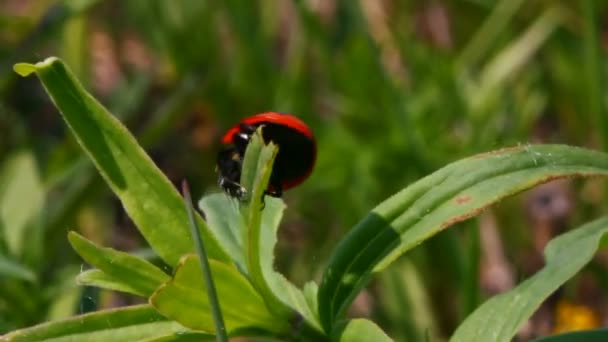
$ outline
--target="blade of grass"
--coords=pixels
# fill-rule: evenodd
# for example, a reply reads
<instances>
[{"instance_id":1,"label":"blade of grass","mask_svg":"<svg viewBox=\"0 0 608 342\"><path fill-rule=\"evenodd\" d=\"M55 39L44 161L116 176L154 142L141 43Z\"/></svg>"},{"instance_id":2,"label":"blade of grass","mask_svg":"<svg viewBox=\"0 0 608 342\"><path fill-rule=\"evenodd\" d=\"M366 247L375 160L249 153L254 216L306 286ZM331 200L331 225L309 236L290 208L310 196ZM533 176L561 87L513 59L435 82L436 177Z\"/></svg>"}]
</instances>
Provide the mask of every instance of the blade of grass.
<instances>
[{"instance_id":1,"label":"blade of grass","mask_svg":"<svg viewBox=\"0 0 608 342\"><path fill-rule=\"evenodd\" d=\"M581 2L583 9L584 18L583 23L584 27L583 38L583 45L584 59L582 64L584 69L585 77L586 92L588 95L586 103L588 115L595 120L598 131L601 144L604 150L608 149L608 120L602 104L603 84L602 76L603 74L600 57L600 53L598 49L600 41L598 40L595 2L592 0L586 0Z\"/></svg>"},{"instance_id":2,"label":"blade of grass","mask_svg":"<svg viewBox=\"0 0 608 342\"><path fill-rule=\"evenodd\" d=\"M201 263L201 267L209 300L209 301L216 330L216 337L218 342L228 342L228 339L224 322L220 307L219 301L213 280L209 263L198 226L195 219L189 187L187 181L182 181L182 192L184 196L184 200L189 219L190 226L192 237L194 241L195 247Z\"/></svg>"},{"instance_id":3,"label":"blade of grass","mask_svg":"<svg viewBox=\"0 0 608 342\"><path fill-rule=\"evenodd\" d=\"M466 46L461 54L456 61L455 66L455 70L460 70L464 67L470 67L483 57L483 56L497 39L498 35L505 29L523 2L523 0L503 0L493 7L492 13L487 18L482 25L476 32L474 36Z\"/></svg>"},{"instance_id":4,"label":"blade of grass","mask_svg":"<svg viewBox=\"0 0 608 342\"><path fill-rule=\"evenodd\" d=\"M518 72L525 63L530 60L533 56L563 21L563 12L558 6L550 8L537 18L531 26L516 40L504 49L491 60L484 69L481 78L481 84L480 95L477 97L478 101L485 98L493 89L503 84L505 80L511 77Z\"/></svg>"},{"instance_id":5,"label":"blade of grass","mask_svg":"<svg viewBox=\"0 0 608 342\"><path fill-rule=\"evenodd\" d=\"M0 254L0 278L4 280L8 278L20 279L26 281L33 282L37 280L37 275L32 270L16 261L8 258Z\"/></svg>"}]
</instances>

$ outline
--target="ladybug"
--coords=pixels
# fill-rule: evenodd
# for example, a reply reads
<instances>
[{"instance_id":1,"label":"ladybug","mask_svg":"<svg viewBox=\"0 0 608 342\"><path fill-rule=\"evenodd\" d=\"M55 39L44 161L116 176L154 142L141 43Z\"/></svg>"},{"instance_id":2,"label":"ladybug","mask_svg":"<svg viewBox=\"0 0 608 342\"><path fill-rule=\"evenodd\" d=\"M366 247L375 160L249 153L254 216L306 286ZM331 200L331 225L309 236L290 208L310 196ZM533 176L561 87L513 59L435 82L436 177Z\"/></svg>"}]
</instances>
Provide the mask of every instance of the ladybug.
<instances>
[{"instance_id":1,"label":"ladybug","mask_svg":"<svg viewBox=\"0 0 608 342\"><path fill-rule=\"evenodd\" d=\"M225 146L219 153L217 158L218 184L228 195L243 200L247 195L247 190L239 184L244 154L250 140L258 127L263 126L262 135L265 143L272 142L278 146L279 150L274 163L268 187L264 193L274 197L281 197L283 192L300 184L311 174L316 160L316 144L314 136L310 128L298 118L292 115L273 112L266 112L246 118L226 132L221 141Z\"/></svg>"}]
</instances>

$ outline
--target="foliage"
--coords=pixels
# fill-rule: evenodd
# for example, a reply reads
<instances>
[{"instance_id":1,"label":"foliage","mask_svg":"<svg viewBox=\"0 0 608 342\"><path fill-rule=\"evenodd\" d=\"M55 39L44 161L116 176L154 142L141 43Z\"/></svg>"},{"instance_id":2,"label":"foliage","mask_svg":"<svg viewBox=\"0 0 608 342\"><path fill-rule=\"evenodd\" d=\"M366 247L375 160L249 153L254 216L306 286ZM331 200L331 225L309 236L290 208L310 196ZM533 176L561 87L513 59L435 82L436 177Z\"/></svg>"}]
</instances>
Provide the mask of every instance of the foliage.
<instances>
[{"instance_id":1,"label":"foliage","mask_svg":"<svg viewBox=\"0 0 608 342\"><path fill-rule=\"evenodd\" d=\"M472 219L431 238L443 226L429 219L409 220L434 198L436 220L461 219L505 196L533 185L514 167L522 183L500 189L488 179L486 192L454 174L450 180L463 182L460 190L428 185L433 178L469 160L464 157L506 146L517 146L521 157L538 151L548 173L563 176L591 160L602 163L595 153L569 150L563 160L553 150L563 147L529 145L529 141L585 146L605 150L607 138L603 34L601 30L606 3L590 0L578 2L448 0L435 2L265 1L239 2L42 0L15 6L0 4L0 202L0 333L123 303L139 304L180 271L175 268L192 249L181 199L171 185L187 177L196 193L217 192L213 170L220 134L241 117L266 110L290 112L302 117L314 130L320 151L315 171L309 181L286 195L286 203L269 201L264 213L236 214L236 204L218 195L204 195L200 204L207 218L199 221L204 240L218 265L236 267L270 308L288 306L269 315L299 312L314 333L324 326L340 332L344 317L367 316L396 340L449 337L487 296L478 278L483 269L483 239L477 231L483 220ZM47 54L60 56L72 69L74 76L108 109L90 113L105 119L71 136L34 78L18 78L9 67L22 60L34 61ZM488 214L499 219L499 236L517 280L529 276L527 255L533 247L536 225L528 194L503 201ZM565 229L584 224L604 213L604 183L595 180L567 182L572 208L557 219ZM566 276L557 296L578 298L577 284L605 283L605 267L598 258L577 277ZM252 236L277 248L259 247L258 262L248 256L245 219L265 223L264 215L272 215L272 223ZM400 189L419 205L392 209L381 202ZM356 257L346 241L359 240L369 232L382 232L381 238L358 246L374 257ZM451 191L477 191L483 195L460 206L453 205ZM363 313L346 313L360 291L372 298ZM104 146L94 131L117 125L126 136L103 137ZM165 321L167 335L154 337L166 341L188 329ZM118 146L133 150L112 154L116 165L104 163L103 149ZM75 276L79 283L134 294L129 296L74 286ZM369 321L351 320L352 331L375 330ZM135 169L119 154L128 152L142 169ZM82 94L71 97L97 106L98 100ZM377 217L377 231L358 219ZM424 187L430 195L416 198L410 191ZM497 165L470 166L478 175ZM377 276L373 276L407 250L407 254ZM358 262L345 268L343 262L352 257ZM83 272L82 259L95 268ZM606 293L600 289L596 302L600 305ZM92 159L82 154L78 144L85 146ZM530 182L541 182L541 175L530 176ZM322 274L330 266L337 274ZM517 164L509 153L500 155ZM129 254L98 246L112 246ZM116 259L123 268L111 267ZM83 259L72 252L70 242ZM184 339L202 336L183 334ZM384 247L382 237L392 241ZM257 268L255 277L247 270Z\"/></svg>"},{"instance_id":2,"label":"foliage","mask_svg":"<svg viewBox=\"0 0 608 342\"><path fill-rule=\"evenodd\" d=\"M453 163L418 181L381 204L341 241L329 262L315 302L309 296L316 296L316 285L307 296L273 269L273 252L278 227L284 206L279 199L265 199L268 205L262 203L277 149L271 144L265 147L258 133L248 147L243 167L243 186L253 190L249 200L234 207L227 196L213 195L203 202L203 207L213 223L224 227L210 230L205 222L200 228L207 248L211 247L210 264L228 334L235 336L265 335L300 339L321 338L344 341L389 339L373 322L360 319L342 323L345 311L354 297L370 279L370 273L379 271L408 249L453 224L474 215L486 206L531 186L559 177L601 175L608 175L608 154L558 145L526 146L479 155ZM70 240L77 251L93 265L98 266L97 277L87 277L89 284L149 297L150 307L140 308L150 315L152 307L159 313L158 328L151 326L157 338L172 334L179 341L181 332L165 331L166 319L192 330L184 330L189 334L215 332L210 308L197 258L187 255L191 248L175 249L184 255L178 265L168 243L178 231L177 241L185 239L185 220L169 220L175 213L168 215L157 208L170 207L175 200L175 189L161 184L170 184L149 160L130 133L87 93L59 59L49 58L37 64L17 64L14 69L23 76L36 73L83 148L87 152L152 246L175 270L171 278L146 260L107 248L100 248L76 234L70 234ZM471 316L456 333L453 340L511 339L543 299L586 264L606 231L606 218L562 236L547 247L547 269L508 294L487 303ZM97 328L85 325L77 329L64 320L10 333L3 338L8 341L17 340L23 336L42 339L54 337L72 338L74 333L97 334ZM132 336L133 329L120 330L127 326L137 326L142 320L135 320L104 332L116 339L150 339L149 334ZM110 321L139 310L133 306L113 311L89 315L95 323L101 316ZM226 260L228 247L234 252L234 259ZM507 312L501 316L489 314L483 310ZM490 336L479 336L481 327L486 328ZM296 320L303 320L300 326L290 326ZM489 316L499 318L481 323ZM151 221L158 223L151 233ZM525 299L515 301L510 296Z\"/></svg>"}]
</instances>

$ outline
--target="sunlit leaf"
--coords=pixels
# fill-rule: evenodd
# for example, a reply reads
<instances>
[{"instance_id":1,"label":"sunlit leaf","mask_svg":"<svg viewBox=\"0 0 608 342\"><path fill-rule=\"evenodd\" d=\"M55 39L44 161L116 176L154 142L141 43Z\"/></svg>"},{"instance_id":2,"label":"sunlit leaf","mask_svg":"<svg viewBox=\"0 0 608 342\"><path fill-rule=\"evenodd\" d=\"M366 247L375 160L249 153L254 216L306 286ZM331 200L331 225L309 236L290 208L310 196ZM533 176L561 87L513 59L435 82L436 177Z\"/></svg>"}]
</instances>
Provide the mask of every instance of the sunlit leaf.
<instances>
[{"instance_id":1,"label":"sunlit leaf","mask_svg":"<svg viewBox=\"0 0 608 342\"><path fill-rule=\"evenodd\" d=\"M364 319L353 319L337 326L335 330L332 334L332 341L349 342L364 342L368 341L381 342L387 342L393 340L385 334L374 322Z\"/></svg>"},{"instance_id":2,"label":"sunlit leaf","mask_svg":"<svg viewBox=\"0 0 608 342\"><path fill-rule=\"evenodd\" d=\"M209 228L217 239L220 244L228 253L237 265L244 270L248 270L244 253L245 249L244 242L246 229L244 220L239 213L238 206L241 204L236 200L223 193L217 193L203 197L199 202L199 206L205 215L205 220L207 221Z\"/></svg>"},{"instance_id":3,"label":"sunlit leaf","mask_svg":"<svg viewBox=\"0 0 608 342\"><path fill-rule=\"evenodd\" d=\"M311 306L304 293L274 269L274 249L277 242L277 233L285 206L282 200L264 194L271 174L271 167L276 151L275 145L264 146L259 130L249 144L244 159L241 183L249 193L246 202L240 202L221 194L210 195L200 200L200 206L205 214L211 228L224 248L230 251L236 262L251 279L253 285L265 301L271 311L281 317L289 318L295 314L292 310L303 316L307 325L306 329L321 330L315 306ZM310 283L307 293L316 295L316 284Z\"/></svg>"},{"instance_id":4,"label":"sunlit leaf","mask_svg":"<svg viewBox=\"0 0 608 342\"><path fill-rule=\"evenodd\" d=\"M179 193L146 154L129 131L86 91L63 63L59 59L52 57L34 65L17 64L14 69L24 76L32 72L36 73L55 104L82 147L93 161L106 181L122 202L125 209L145 238L161 257L171 265L175 265L181 256L193 250L193 244L188 232L187 215ZM229 261L228 256L219 246L202 219L198 218L209 256L215 259Z\"/></svg>"},{"instance_id":5,"label":"sunlit leaf","mask_svg":"<svg viewBox=\"0 0 608 342\"><path fill-rule=\"evenodd\" d=\"M165 336L171 334L187 333L189 330L174 322L168 321L149 305L140 305L96 312L74 317L64 320L41 324L30 328L17 330L0 338L0 341L15 342L26 342L47 341L60 342L81 341L96 342L119 341L136 341L142 339L148 339Z\"/></svg>"},{"instance_id":6,"label":"sunlit leaf","mask_svg":"<svg viewBox=\"0 0 608 342\"><path fill-rule=\"evenodd\" d=\"M592 259L598 248L601 240L608 231L608 218L602 218L560 236L550 241L544 250L545 266L531 277L506 293L495 296L483 304L468 317L459 327L450 341L490 341L511 340L520 328L530 317L547 297L573 276Z\"/></svg>"},{"instance_id":7,"label":"sunlit leaf","mask_svg":"<svg viewBox=\"0 0 608 342\"><path fill-rule=\"evenodd\" d=\"M160 287L150 298L150 302L164 315L179 322L185 326L198 330L209 332L213 332L215 329L201 271L199 259L194 255L188 255L182 259L176 270L175 276ZM263 300L247 280L234 266L219 262L211 259L210 264L226 327L229 334L241 329L255 328L277 333L287 330L287 322L283 322L269 312Z\"/></svg>"},{"instance_id":8,"label":"sunlit leaf","mask_svg":"<svg viewBox=\"0 0 608 342\"><path fill-rule=\"evenodd\" d=\"M141 289L131 286L129 281L127 281L111 276L99 269L90 269L92 270L87 270L79 274L76 278L77 284L84 286L92 286L110 290L133 294L140 296L146 296L150 294L144 293Z\"/></svg>"},{"instance_id":9,"label":"sunlit leaf","mask_svg":"<svg viewBox=\"0 0 608 342\"><path fill-rule=\"evenodd\" d=\"M414 183L379 205L344 238L335 249L327 268L319 289L319 314L326 330L342 316L359 290L367 284L373 272L381 271L396 258L452 224L472 217L488 206L504 198L544 182L563 177L604 175L608 174L608 155L595 151L559 145L527 145L478 155L455 162Z\"/></svg>"},{"instance_id":10,"label":"sunlit leaf","mask_svg":"<svg viewBox=\"0 0 608 342\"><path fill-rule=\"evenodd\" d=\"M126 291L143 296L148 296L152 294L158 286L169 279L169 276L162 271L157 267L147 261L124 252L117 251L110 248L101 248L74 232L69 232L68 238L73 247L87 262L101 270L117 282L123 283L126 289L130 289L133 291ZM81 280L90 281L94 275L99 280L100 275L93 273L81 278ZM108 281L107 276L104 280Z\"/></svg>"}]
</instances>

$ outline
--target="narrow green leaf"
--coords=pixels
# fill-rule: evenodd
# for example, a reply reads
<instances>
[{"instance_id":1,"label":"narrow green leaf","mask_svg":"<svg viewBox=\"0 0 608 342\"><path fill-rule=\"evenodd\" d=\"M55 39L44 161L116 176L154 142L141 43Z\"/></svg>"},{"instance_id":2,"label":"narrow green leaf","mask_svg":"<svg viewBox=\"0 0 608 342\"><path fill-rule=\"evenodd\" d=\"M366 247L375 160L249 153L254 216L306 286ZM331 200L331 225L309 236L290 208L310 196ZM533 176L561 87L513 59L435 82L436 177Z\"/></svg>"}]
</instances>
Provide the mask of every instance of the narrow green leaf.
<instances>
[{"instance_id":1,"label":"narrow green leaf","mask_svg":"<svg viewBox=\"0 0 608 342\"><path fill-rule=\"evenodd\" d=\"M0 254L0 279L12 278L24 280L32 282L36 280L36 274L31 270L25 266Z\"/></svg>"},{"instance_id":2,"label":"narrow green leaf","mask_svg":"<svg viewBox=\"0 0 608 342\"><path fill-rule=\"evenodd\" d=\"M148 296L151 293L144 293L141 289L133 287L129 283L115 277L111 276L99 269L90 269L81 273L76 276L76 283L83 286L92 286L110 290L133 294L144 297Z\"/></svg>"},{"instance_id":3,"label":"narrow green leaf","mask_svg":"<svg viewBox=\"0 0 608 342\"><path fill-rule=\"evenodd\" d=\"M192 329L210 332L215 330L207 295L200 269L200 262L196 256L191 254L183 258L177 267L175 276L163 285L151 296L150 301L162 314ZM230 335L238 330L250 328L257 328L276 333L282 332L287 329L287 325L268 311L263 300L243 275L233 266L210 259L210 264L227 330Z\"/></svg>"},{"instance_id":4,"label":"narrow green leaf","mask_svg":"<svg viewBox=\"0 0 608 342\"><path fill-rule=\"evenodd\" d=\"M387 315L393 335L397 340L414 341L423 341L428 337L432 341L438 340L439 331L429 296L428 290L423 281L423 277L417 269L414 263L407 258L402 258L379 275L379 281L376 288L378 295L379 304ZM400 338L395 335L400 333Z\"/></svg>"},{"instance_id":5,"label":"narrow green leaf","mask_svg":"<svg viewBox=\"0 0 608 342\"><path fill-rule=\"evenodd\" d=\"M608 341L608 329L604 328L604 329L587 330L583 331L578 331L549 336L540 338L533 340L533 342L603 342Z\"/></svg>"},{"instance_id":6,"label":"narrow green leaf","mask_svg":"<svg viewBox=\"0 0 608 342\"><path fill-rule=\"evenodd\" d=\"M273 294L283 303L304 317L305 321L316 330L322 331L316 310L317 285L313 282L307 283L304 289L304 293L280 274L274 271L273 265L274 259L274 247L277 240L276 235L285 205L280 199L266 197L264 210L262 212L262 235L261 242L263 246L261 252L262 267L266 281ZM237 205L234 200L222 194L214 194L201 199L200 205L211 228L224 248L228 250L235 249L244 258L243 251L244 247L242 240L238 238L246 228L240 227L244 224L244 218L240 215ZM244 260L240 261L235 260L242 270L247 270ZM279 304L280 308L285 305Z\"/></svg>"},{"instance_id":7,"label":"narrow green leaf","mask_svg":"<svg viewBox=\"0 0 608 342\"><path fill-rule=\"evenodd\" d=\"M388 336L372 321L364 319L353 319L337 326L335 330L332 334L332 341L347 342L365 342L369 341L380 342L394 341Z\"/></svg>"},{"instance_id":8,"label":"narrow green leaf","mask_svg":"<svg viewBox=\"0 0 608 342\"><path fill-rule=\"evenodd\" d=\"M466 93L466 100L473 109L470 113L476 116L492 113L491 109L483 108L492 102L498 102L502 90L507 87L510 81L526 66L564 21L565 16L560 6L549 6L519 37L503 48L490 60L483 66L477 82L463 82ZM506 10L505 16L497 21L495 17L487 19L499 24L508 17L521 0L514 1L505 1L495 8L501 11ZM461 80L463 81L469 76L463 73ZM504 14L496 11L491 16Z\"/></svg>"},{"instance_id":9,"label":"narrow green leaf","mask_svg":"<svg viewBox=\"0 0 608 342\"><path fill-rule=\"evenodd\" d=\"M496 3L491 12L486 18L481 26L477 30L472 38L462 50L461 54L456 61L457 70L461 70L468 67L469 68L475 66L478 62L498 40L499 36L508 25L521 6L524 0L501 0Z\"/></svg>"},{"instance_id":10,"label":"narrow green leaf","mask_svg":"<svg viewBox=\"0 0 608 342\"><path fill-rule=\"evenodd\" d=\"M452 337L450 341L504 341L511 340L520 328L536 310L547 297L574 275L591 260L597 250L601 240L608 231L608 217L604 217L560 236L550 241L544 251L545 261L545 266L531 277L508 292L495 296L483 304L476 310L461 324Z\"/></svg>"},{"instance_id":11,"label":"narrow green leaf","mask_svg":"<svg viewBox=\"0 0 608 342\"><path fill-rule=\"evenodd\" d=\"M603 95L605 92L605 77L602 71L604 58L604 54L601 50L603 42L603 38L600 33L600 25L598 25L599 11L597 2L593 0L585 0L580 2L584 16L582 21L583 29L583 59L581 64L585 83L584 100L586 113L592 118L600 138L601 145L604 150L608 149L608 121L606 118L606 108Z\"/></svg>"},{"instance_id":12,"label":"narrow green leaf","mask_svg":"<svg viewBox=\"0 0 608 342\"><path fill-rule=\"evenodd\" d=\"M316 305L312 308L302 292L280 274L274 271L274 250L277 240L276 236L285 206L281 199L265 196L263 211L261 202L263 189L267 187L270 168L267 164L274 153L272 146L264 149L260 132L254 136L247 149L244 159L241 183L249 192L248 201L238 202L223 194L214 194L203 198L199 204L205 215L209 225L224 249L229 251L236 263L244 273L251 276L251 265L254 265L258 284L256 288L265 300L271 311L278 316L288 318L294 314L286 308L289 307L304 317L307 325L318 331L322 331L316 312ZM312 288L316 297L316 283Z\"/></svg>"},{"instance_id":13,"label":"narrow green leaf","mask_svg":"<svg viewBox=\"0 0 608 342\"><path fill-rule=\"evenodd\" d=\"M253 285L260 293L272 311L282 316L286 312L286 308L273 291L270 284L275 276L273 265L274 259L274 247L276 243L276 233L285 205L281 200L273 199L265 195L272 170L272 166L278 150L274 144L270 143L259 150L259 156L251 151L245 158L244 171L256 170L250 173L255 180L249 188L253 189L246 212L247 232L247 261L249 276ZM250 144L253 149L264 145L260 130L258 134L254 135ZM249 167L249 157L255 157L257 164L255 168ZM266 220L262 221L263 213ZM244 184L250 182L245 179ZM246 179L247 173L243 174Z\"/></svg>"},{"instance_id":14,"label":"narrow green leaf","mask_svg":"<svg viewBox=\"0 0 608 342\"><path fill-rule=\"evenodd\" d=\"M155 251L170 265L176 265L181 255L193 251L193 244L188 232L187 215L179 193L145 153L125 127L85 90L64 64L57 58L52 57L35 65L36 73L78 141L97 167L106 181L121 200L126 211ZM229 261L227 254L222 250L202 219L197 216L197 220L202 228L202 234L210 257L218 260ZM19 66L20 71L25 67Z\"/></svg>"},{"instance_id":15,"label":"narrow green leaf","mask_svg":"<svg viewBox=\"0 0 608 342\"><path fill-rule=\"evenodd\" d=\"M143 296L149 296L163 283L170 277L157 267L147 261L124 252L117 251L110 248L101 248L78 234L74 232L69 232L68 238L72 246L81 257L90 264L98 268L114 280L114 282L122 283L125 289L130 289L133 291L126 291ZM93 276L97 276L97 280L101 280L99 273L94 273L82 277L80 280L91 281ZM106 276L105 280L110 281Z\"/></svg>"},{"instance_id":16,"label":"narrow green leaf","mask_svg":"<svg viewBox=\"0 0 608 342\"><path fill-rule=\"evenodd\" d=\"M452 224L470 218L497 201L541 183L562 177L608 175L608 154L579 148L559 145L527 145L474 156L451 164L416 182L379 205L340 242L332 255L319 289L319 314L326 330L341 317L359 290L366 285L373 272L381 271L396 258Z\"/></svg>"},{"instance_id":17,"label":"narrow green leaf","mask_svg":"<svg viewBox=\"0 0 608 342\"><path fill-rule=\"evenodd\" d=\"M192 236L195 244L195 248L201 269L208 301L210 307L215 328L217 342L228 342L228 338L222 313L220 306L215 284L211 271L211 267L200 234L198 226L196 224L194 213L194 209L192 205L192 199L187 181L182 181L182 192L184 196L184 202L189 218L189 223Z\"/></svg>"},{"instance_id":18,"label":"narrow green leaf","mask_svg":"<svg viewBox=\"0 0 608 342\"><path fill-rule=\"evenodd\" d=\"M164 336L174 333L187 333L189 330L174 322L168 321L149 305L141 305L101 311L74 317L64 320L41 324L30 328L22 329L0 337L0 341L13 342L25 342L48 341L59 342L82 341L92 342L121 341L133 341Z\"/></svg>"},{"instance_id":19,"label":"narrow green leaf","mask_svg":"<svg viewBox=\"0 0 608 342\"><path fill-rule=\"evenodd\" d=\"M262 131L264 127L262 126L256 131L247 147L243 160L242 172L240 181L242 186L246 188L249 194L248 200L250 201L254 198L252 193L256 184L263 175L260 169L269 160L261 160L262 156L261 155L265 146L262 137ZM274 143L270 149L272 150L276 149ZM265 187L268 185L268 181L264 182Z\"/></svg>"},{"instance_id":20,"label":"narrow green leaf","mask_svg":"<svg viewBox=\"0 0 608 342\"><path fill-rule=\"evenodd\" d=\"M504 82L506 78L510 77L515 73L538 51L540 47L563 21L563 14L558 7L550 7L528 28L524 34L512 43L491 60L482 72L481 88L484 93Z\"/></svg>"},{"instance_id":21,"label":"narrow green leaf","mask_svg":"<svg viewBox=\"0 0 608 342\"><path fill-rule=\"evenodd\" d=\"M24 251L28 225L31 225L35 218L39 215L44 203L45 191L41 181L35 159L31 151L22 151L10 156L0 171L0 228L4 228L4 236L9 249L12 255L21 256Z\"/></svg>"}]
</instances>

